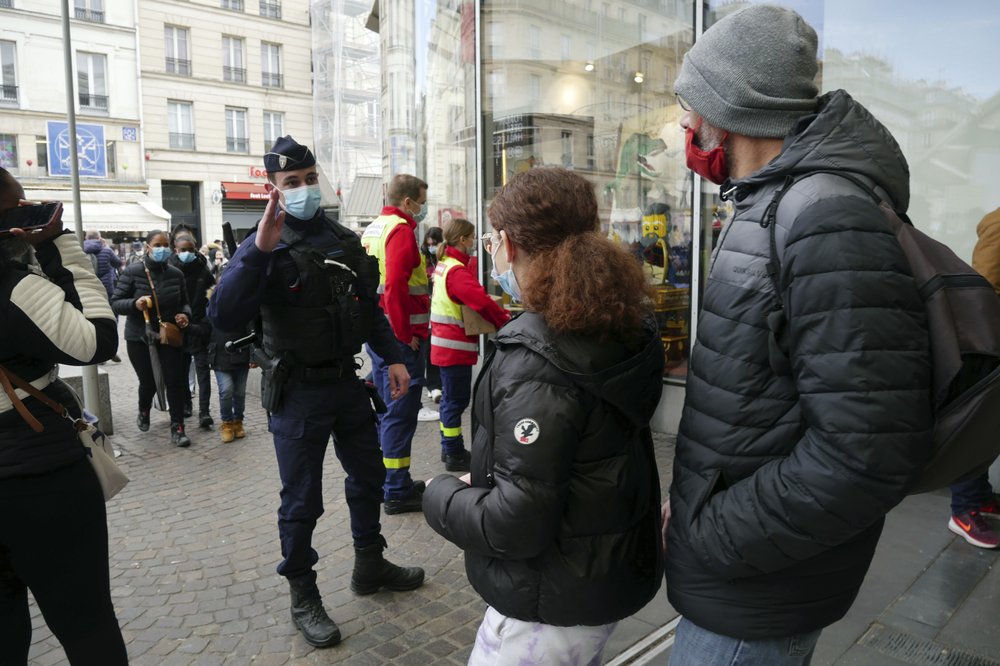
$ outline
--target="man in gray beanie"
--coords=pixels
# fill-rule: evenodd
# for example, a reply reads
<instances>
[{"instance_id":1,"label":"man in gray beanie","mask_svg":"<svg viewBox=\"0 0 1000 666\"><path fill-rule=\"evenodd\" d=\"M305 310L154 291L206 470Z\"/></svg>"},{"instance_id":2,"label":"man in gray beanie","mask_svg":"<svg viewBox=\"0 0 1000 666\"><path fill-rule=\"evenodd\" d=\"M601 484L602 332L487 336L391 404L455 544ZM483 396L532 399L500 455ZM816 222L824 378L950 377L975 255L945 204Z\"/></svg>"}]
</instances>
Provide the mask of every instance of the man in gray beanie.
<instances>
[{"instance_id":1,"label":"man in gray beanie","mask_svg":"<svg viewBox=\"0 0 1000 666\"><path fill-rule=\"evenodd\" d=\"M845 615L856 597L880 537L885 514L905 496L908 483L922 468L930 452L932 420L928 331L923 307L906 259L877 204L882 199L903 212L909 201L908 166L889 131L842 89L817 97L816 33L796 12L775 6L755 5L729 15L710 28L686 55L674 88L682 106L688 168L721 185L721 197L736 208L710 264L679 431L670 499L664 508L668 600L683 616L670 659L673 666L729 664L808 664L822 629Z\"/></svg>"}]
</instances>

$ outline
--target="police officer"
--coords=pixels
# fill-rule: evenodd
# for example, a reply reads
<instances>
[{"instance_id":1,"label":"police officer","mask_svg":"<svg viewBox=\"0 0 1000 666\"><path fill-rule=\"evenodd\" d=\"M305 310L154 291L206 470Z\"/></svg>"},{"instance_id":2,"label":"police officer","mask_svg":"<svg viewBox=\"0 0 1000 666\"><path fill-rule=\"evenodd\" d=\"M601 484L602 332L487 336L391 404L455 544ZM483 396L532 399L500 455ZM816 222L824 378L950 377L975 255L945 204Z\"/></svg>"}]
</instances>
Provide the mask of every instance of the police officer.
<instances>
[{"instance_id":1,"label":"police officer","mask_svg":"<svg viewBox=\"0 0 1000 666\"><path fill-rule=\"evenodd\" d=\"M208 312L213 324L223 331L239 330L260 313L263 376L262 399L268 411L282 485L278 522L283 559L276 570L290 581L292 621L310 645L324 648L340 641L340 631L324 610L313 569L319 558L310 541L318 518L323 512L321 487L323 458L332 432L337 455L346 471L345 489L356 556L350 587L356 594L371 594L381 588L399 591L417 589L424 581L423 569L398 567L381 556L387 544L380 531L380 503L385 475L369 393L355 372L354 356L366 341L387 361L393 399L407 394L409 378L392 331L377 304L378 269L361 247L356 234L327 218L319 206L321 196L314 156L309 149L286 135L263 158L268 177L269 201L258 227L240 246L212 296Z\"/></svg>"}]
</instances>

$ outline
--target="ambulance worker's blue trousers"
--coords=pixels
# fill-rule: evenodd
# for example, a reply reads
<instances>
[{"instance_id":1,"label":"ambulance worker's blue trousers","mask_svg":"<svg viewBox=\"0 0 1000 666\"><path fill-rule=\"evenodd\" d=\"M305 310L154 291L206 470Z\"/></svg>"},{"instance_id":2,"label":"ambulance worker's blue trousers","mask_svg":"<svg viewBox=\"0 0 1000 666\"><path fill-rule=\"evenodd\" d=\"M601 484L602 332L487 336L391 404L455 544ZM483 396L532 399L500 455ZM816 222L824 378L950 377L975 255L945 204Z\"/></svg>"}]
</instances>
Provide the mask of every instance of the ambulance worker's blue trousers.
<instances>
[{"instance_id":1,"label":"ambulance worker's blue trousers","mask_svg":"<svg viewBox=\"0 0 1000 666\"><path fill-rule=\"evenodd\" d=\"M388 410L380 419L379 434L386 474L384 496L386 500L406 498L412 491L413 482L410 473L410 461L412 441L417 425L417 418L421 405L421 394L425 379L425 347L430 342L424 338L421 342L421 348L415 351L407 345L399 343L400 351L410 377L409 390L406 395L396 400L390 398L388 367L385 362L370 346L366 347L373 364L373 381Z\"/></svg>"},{"instance_id":2,"label":"ambulance worker's blue trousers","mask_svg":"<svg viewBox=\"0 0 1000 666\"><path fill-rule=\"evenodd\" d=\"M356 378L352 368L346 368L344 378L312 382L291 380L286 384L281 406L269 416L269 429L273 437L282 486L278 522L283 560L277 567L278 574L291 578L308 574L319 559L311 540L317 520L323 513L322 473L325 454L332 433L335 452L345 472L344 494L349 510L354 547L361 548L377 543L380 536L380 502L385 473L377 440L376 422L368 394L362 382Z\"/></svg>"},{"instance_id":3,"label":"ambulance worker's blue trousers","mask_svg":"<svg viewBox=\"0 0 1000 666\"><path fill-rule=\"evenodd\" d=\"M454 365L452 366L440 366L442 389L442 395L440 405L440 423L442 452L446 455L457 455L464 449L464 441L462 433L462 415L469 405L471 400L472 380L472 366L466 365Z\"/></svg>"}]
</instances>

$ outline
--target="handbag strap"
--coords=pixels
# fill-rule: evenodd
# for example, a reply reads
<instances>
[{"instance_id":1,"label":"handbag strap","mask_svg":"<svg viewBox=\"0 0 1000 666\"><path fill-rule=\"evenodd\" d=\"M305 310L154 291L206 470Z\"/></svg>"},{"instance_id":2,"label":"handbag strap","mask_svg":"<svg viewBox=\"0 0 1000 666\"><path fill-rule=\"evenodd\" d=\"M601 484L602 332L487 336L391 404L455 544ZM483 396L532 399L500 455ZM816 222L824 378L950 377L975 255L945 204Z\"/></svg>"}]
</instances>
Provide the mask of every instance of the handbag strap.
<instances>
[{"instance_id":1,"label":"handbag strap","mask_svg":"<svg viewBox=\"0 0 1000 666\"><path fill-rule=\"evenodd\" d=\"M158 299L155 287L148 266L144 264L144 269L151 289L154 305L157 315L158 322L162 323L163 321L158 303Z\"/></svg>"},{"instance_id":2,"label":"handbag strap","mask_svg":"<svg viewBox=\"0 0 1000 666\"><path fill-rule=\"evenodd\" d=\"M45 428L34 416L17 395L14 387L19 388L49 407L57 414L73 421L76 428L81 429L77 419L72 419L64 406L51 398L0 363L0 383L14 407L29 426L36 432L42 432Z\"/></svg>"}]
</instances>

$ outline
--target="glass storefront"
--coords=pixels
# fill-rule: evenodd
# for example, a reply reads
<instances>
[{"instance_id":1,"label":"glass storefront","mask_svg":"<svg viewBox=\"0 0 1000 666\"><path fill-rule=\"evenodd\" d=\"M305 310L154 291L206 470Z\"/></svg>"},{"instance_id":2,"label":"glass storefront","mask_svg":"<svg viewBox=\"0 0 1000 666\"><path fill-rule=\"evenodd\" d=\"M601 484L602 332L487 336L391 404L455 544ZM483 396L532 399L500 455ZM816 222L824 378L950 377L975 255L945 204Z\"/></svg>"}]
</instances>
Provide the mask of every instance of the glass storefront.
<instances>
[{"instance_id":1,"label":"glass storefront","mask_svg":"<svg viewBox=\"0 0 1000 666\"><path fill-rule=\"evenodd\" d=\"M576 170L592 182L598 197L603 231L632 251L654 285L667 365L665 380L684 382L688 351L708 259L732 211L718 196L719 188L691 175L684 165L683 135L677 123L681 112L671 88L683 58L699 31L751 2L742 0L402 0L383 6L379 19L382 65L383 174L416 173L430 182L428 225L439 225L455 215L471 219L482 234L490 227L484 212L503 183L524 170L560 166ZM910 214L915 223L968 260L976 240L976 226L985 213L1000 206L988 179L1000 169L1000 77L992 67L1000 58L1000 44L992 37L1000 20L1000 5L990 0L969 0L959 5L921 2L918 11L910 0L776 0L800 12L819 34L820 92L844 88L889 128L903 149L911 168ZM489 256L480 260L484 282L489 283Z\"/></svg>"},{"instance_id":2,"label":"glass storefront","mask_svg":"<svg viewBox=\"0 0 1000 666\"><path fill-rule=\"evenodd\" d=\"M608 237L626 246L643 267L654 290L656 312L665 349L666 377L682 381L686 373L691 314L692 236L692 178L684 164L683 135L677 124L681 112L671 87L694 34L694 4L688 1L633 2L589 0L484 0L481 19L484 207L511 177L527 170L557 166L575 170L592 182L599 201L602 228Z\"/></svg>"}]
</instances>

